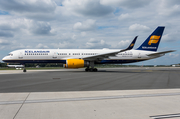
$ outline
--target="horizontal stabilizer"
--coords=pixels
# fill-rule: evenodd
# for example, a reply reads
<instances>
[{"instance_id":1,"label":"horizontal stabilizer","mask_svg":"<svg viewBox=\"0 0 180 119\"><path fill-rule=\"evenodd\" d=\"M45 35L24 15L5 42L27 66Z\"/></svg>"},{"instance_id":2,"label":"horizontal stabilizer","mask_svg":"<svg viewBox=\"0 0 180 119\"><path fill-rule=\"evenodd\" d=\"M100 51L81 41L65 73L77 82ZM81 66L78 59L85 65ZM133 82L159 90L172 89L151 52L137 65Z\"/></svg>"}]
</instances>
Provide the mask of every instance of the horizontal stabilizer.
<instances>
[{"instance_id":1,"label":"horizontal stabilizer","mask_svg":"<svg viewBox=\"0 0 180 119\"><path fill-rule=\"evenodd\" d=\"M163 55L167 53L174 52L176 51L174 50L170 50L168 51L159 52L150 54L146 55L148 56L152 56Z\"/></svg>"}]
</instances>

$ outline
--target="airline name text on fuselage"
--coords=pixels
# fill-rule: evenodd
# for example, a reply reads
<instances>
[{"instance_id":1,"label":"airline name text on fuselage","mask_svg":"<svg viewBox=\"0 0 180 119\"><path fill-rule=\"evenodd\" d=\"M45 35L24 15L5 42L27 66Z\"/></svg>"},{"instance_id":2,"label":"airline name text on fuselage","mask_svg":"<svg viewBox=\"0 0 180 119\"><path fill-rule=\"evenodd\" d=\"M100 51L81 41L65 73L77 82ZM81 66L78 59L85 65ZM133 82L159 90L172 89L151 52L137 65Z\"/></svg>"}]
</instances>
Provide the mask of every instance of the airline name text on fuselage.
<instances>
[{"instance_id":1,"label":"airline name text on fuselage","mask_svg":"<svg viewBox=\"0 0 180 119\"><path fill-rule=\"evenodd\" d=\"M31 51L25 50L25 53L50 53L50 51L37 51L29 50Z\"/></svg>"}]
</instances>

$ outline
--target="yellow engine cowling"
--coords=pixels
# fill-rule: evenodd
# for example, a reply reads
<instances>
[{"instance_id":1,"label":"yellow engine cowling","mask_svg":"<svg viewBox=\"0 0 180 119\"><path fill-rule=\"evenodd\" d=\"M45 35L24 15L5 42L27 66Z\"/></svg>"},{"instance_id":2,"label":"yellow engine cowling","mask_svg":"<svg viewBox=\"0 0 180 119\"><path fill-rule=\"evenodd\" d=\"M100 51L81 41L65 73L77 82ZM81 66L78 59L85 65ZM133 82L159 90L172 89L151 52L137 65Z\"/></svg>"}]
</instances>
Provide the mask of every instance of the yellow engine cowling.
<instances>
[{"instance_id":1,"label":"yellow engine cowling","mask_svg":"<svg viewBox=\"0 0 180 119\"><path fill-rule=\"evenodd\" d=\"M89 66L89 62L85 61L81 59L67 59L66 61L66 65L65 63L63 67L66 68L80 68Z\"/></svg>"}]
</instances>

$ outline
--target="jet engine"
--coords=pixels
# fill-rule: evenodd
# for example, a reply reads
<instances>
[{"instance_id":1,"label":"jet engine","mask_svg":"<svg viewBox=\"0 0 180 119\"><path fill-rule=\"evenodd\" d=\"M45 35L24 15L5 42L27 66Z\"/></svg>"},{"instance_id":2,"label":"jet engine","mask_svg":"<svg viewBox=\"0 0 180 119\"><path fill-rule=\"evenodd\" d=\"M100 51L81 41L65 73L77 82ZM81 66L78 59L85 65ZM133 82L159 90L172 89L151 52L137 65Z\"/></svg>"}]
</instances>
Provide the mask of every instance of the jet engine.
<instances>
[{"instance_id":1,"label":"jet engine","mask_svg":"<svg viewBox=\"0 0 180 119\"><path fill-rule=\"evenodd\" d=\"M88 67L89 66L89 62L87 61L85 61L81 59L67 59L66 62L67 63L62 66L65 68L77 68Z\"/></svg>"}]
</instances>

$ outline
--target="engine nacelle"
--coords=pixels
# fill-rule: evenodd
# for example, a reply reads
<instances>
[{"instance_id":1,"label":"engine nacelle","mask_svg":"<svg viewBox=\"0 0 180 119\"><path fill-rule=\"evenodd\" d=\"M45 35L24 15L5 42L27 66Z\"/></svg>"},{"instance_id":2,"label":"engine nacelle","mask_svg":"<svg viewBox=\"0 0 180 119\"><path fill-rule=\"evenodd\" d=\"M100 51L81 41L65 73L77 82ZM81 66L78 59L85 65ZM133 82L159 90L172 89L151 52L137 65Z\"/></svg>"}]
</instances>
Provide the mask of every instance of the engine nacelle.
<instances>
[{"instance_id":1,"label":"engine nacelle","mask_svg":"<svg viewBox=\"0 0 180 119\"><path fill-rule=\"evenodd\" d=\"M62 66L65 68L81 68L89 66L89 62L87 61L85 61L81 59L67 59L66 62L67 63Z\"/></svg>"}]
</instances>

